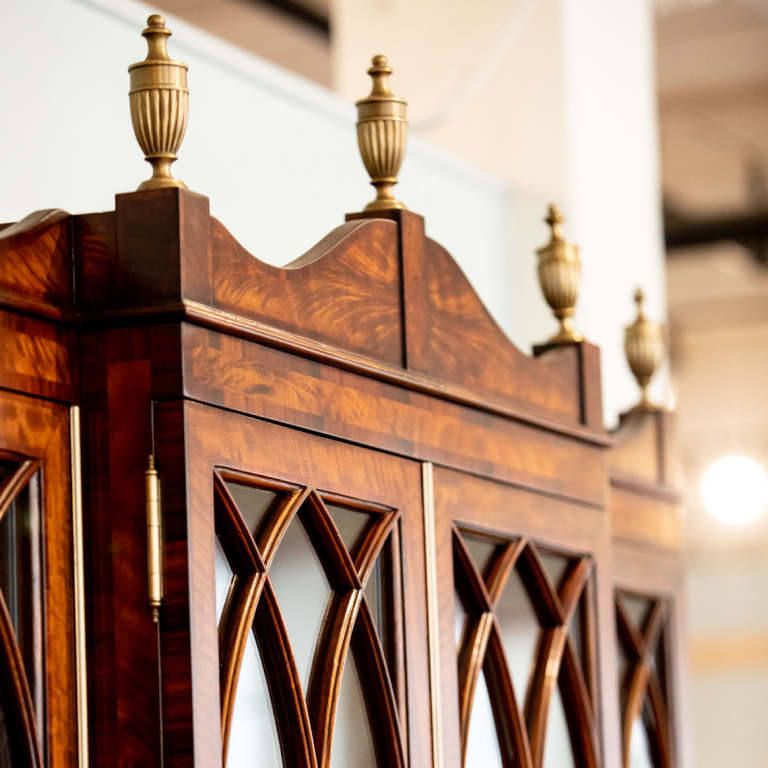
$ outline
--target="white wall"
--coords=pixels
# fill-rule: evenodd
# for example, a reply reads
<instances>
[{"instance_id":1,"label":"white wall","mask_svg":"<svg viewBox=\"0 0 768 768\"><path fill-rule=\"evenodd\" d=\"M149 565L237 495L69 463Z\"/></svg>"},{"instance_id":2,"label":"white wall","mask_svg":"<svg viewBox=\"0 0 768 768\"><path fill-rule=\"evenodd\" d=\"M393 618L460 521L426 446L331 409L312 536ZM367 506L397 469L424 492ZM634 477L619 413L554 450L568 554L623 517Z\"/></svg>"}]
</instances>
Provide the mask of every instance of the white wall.
<instances>
[{"instance_id":1,"label":"white wall","mask_svg":"<svg viewBox=\"0 0 768 768\"><path fill-rule=\"evenodd\" d=\"M731 559L716 556L710 552L708 557L689 564L687 576L688 585L690 634L692 647L690 700L698 768L719 768L727 764L744 768L764 768L768 751L768 730L765 726L765 715L768 710L768 600L768 566L762 552L743 553Z\"/></svg>"},{"instance_id":2,"label":"white wall","mask_svg":"<svg viewBox=\"0 0 768 768\"><path fill-rule=\"evenodd\" d=\"M342 221L345 213L361 209L375 195L357 152L354 108L329 92L171 17L166 20L173 33L169 53L189 64L191 111L188 132L173 172L194 190L211 197L211 210L253 254L270 263L284 263L300 255ZM0 52L0 91L6 108L0 126L0 221L14 221L41 207L62 207L74 213L114 209L114 193L130 191L151 174L132 133L128 103L128 65L146 57L146 44L140 34L153 7L128 0L3 0L0 4L0 27L5 33ZM412 209L427 216L427 231L455 254L501 325L510 331L506 187L494 177L415 138L410 142L399 193ZM470 230L464 225L468 216L476 225Z\"/></svg>"}]
</instances>

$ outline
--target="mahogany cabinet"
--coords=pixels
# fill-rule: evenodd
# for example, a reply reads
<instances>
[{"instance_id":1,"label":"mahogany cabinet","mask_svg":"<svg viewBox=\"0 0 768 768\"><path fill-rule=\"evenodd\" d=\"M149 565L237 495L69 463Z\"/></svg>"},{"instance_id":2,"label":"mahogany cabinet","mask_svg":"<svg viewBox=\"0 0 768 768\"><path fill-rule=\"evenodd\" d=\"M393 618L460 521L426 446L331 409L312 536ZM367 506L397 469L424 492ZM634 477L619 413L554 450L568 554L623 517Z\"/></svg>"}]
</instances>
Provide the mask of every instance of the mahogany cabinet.
<instances>
[{"instance_id":1,"label":"mahogany cabinet","mask_svg":"<svg viewBox=\"0 0 768 768\"><path fill-rule=\"evenodd\" d=\"M0 496L2 563L0 765L99 766L365 766L546 768L620 766L627 731L640 716L664 749L651 749L655 766L675 765L673 694L678 686L674 654L664 655L678 620L679 565L676 548L665 539L675 513L653 509L674 504L662 478L646 478L643 452L617 447L603 428L598 349L586 342L541 348L529 358L504 338L448 252L425 235L422 218L405 210L354 215L285 269L270 266L245 251L209 212L207 198L182 189L161 189L117 196L115 212L76 216L47 211L0 230ZM148 457L157 469L162 532L159 556L148 542ZM148 598L148 568L156 555L162 568L162 601L154 614ZM649 619L637 622L630 600L653 601Z\"/></svg>"}]
</instances>

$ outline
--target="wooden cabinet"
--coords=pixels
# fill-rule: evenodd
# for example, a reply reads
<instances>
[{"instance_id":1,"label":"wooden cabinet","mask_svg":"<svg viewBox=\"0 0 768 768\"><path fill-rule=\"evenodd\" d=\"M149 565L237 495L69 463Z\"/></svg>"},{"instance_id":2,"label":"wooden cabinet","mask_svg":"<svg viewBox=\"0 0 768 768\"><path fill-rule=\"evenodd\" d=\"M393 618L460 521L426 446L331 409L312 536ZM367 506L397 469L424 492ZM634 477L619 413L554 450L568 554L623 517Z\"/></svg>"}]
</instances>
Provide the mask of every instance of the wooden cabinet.
<instances>
[{"instance_id":1,"label":"wooden cabinet","mask_svg":"<svg viewBox=\"0 0 768 768\"><path fill-rule=\"evenodd\" d=\"M638 715L662 747L650 749L656 766L676 764L677 651L662 657L679 619L679 563L676 549L641 537L665 537L676 513L652 511L672 494L657 479L641 480L647 458L624 425L617 450L602 426L598 351L586 341L541 349L528 358L504 337L447 251L424 235L423 219L407 210L354 215L288 268L270 267L246 252L208 211L208 199L185 190L162 189L117 196L115 212L76 216L49 211L0 230L0 447L3 568L2 673L6 764L65 766L217 766L505 768L619 766ZM155 617L148 595L147 487L148 457L157 468L162 526L163 597ZM31 523L23 543L8 533L11 505L24 487ZM653 601L648 620L633 624L632 595ZM70 453L71 412L83 446ZM70 492L82 480L83 516Z\"/></svg>"}]
</instances>

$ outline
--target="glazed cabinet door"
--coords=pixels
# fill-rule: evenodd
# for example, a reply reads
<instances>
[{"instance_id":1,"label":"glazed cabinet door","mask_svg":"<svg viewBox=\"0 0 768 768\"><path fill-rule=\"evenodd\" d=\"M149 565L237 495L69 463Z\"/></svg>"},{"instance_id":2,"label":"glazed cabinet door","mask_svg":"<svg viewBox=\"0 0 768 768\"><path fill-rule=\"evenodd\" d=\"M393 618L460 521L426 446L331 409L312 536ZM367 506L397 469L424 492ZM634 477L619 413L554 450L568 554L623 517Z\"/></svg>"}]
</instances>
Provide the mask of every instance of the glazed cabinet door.
<instances>
[{"instance_id":1,"label":"glazed cabinet door","mask_svg":"<svg viewBox=\"0 0 768 768\"><path fill-rule=\"evenodd\" d=\"M448 470L434 468L434 510L442 651L441 675L444 764L447 768L590 768L606 764L603 755L604 738L601 711L604 700L598 649L611 644L611 591L606 556L610 554L608 520L604 511Z\"/></svg>"},{"instance_id":2,"label":"glazed cabinet door","mask_svg":"<svg viewBox=\"0 0 768 768\"><path fill-rule=\"evenodd\" d=\"M425 766L431 762L421 469L420 464L196 403L158 405L156 412L156 451L164 498L166 553L166 598L161 619L163 652L165 745L168 764L185 764L193 751L196 766L322 767L345 768Z\"/></svg>"},{"instance_id":3,"label":"glazed cabinet door","mask_svg":"<svg viewBox=\"0 0 768 768\"><path fill-rule=\"evenodd\" d=\"M678 558L625 545L614 548L615 572L616 643L620 702L622 745L623 768L673 768L683 761L678 735L681 726L676 715L681 709L679 700L685 655L680 632L682 625L682 569Z\"/></svg>"},{"instance_id":4,"label":"glazed cabinet door","mask_svg":"<svg viewBox=\"0 0 768 768\"><path fill-rule=\"evenodd\" d=\"M76 766L78 716L77 711L73 555L69 407L0 390L0 766L18 768L49 766L53 768Z\"/></svg>"}]
</instances>

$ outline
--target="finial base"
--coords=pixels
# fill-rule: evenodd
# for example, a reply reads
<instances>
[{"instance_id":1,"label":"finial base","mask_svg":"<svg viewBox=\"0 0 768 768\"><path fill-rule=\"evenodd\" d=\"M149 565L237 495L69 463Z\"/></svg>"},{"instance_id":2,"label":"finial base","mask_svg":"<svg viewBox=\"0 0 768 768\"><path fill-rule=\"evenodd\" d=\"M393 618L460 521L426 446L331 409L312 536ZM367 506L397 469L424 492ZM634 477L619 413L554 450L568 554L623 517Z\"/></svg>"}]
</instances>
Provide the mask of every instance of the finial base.
<instances>
[{"instance_id":1,"label":"finial base","mask_svg":"<svg viewBox=\"0 0 768 768\"><path fill-rule=\"evenodd\" d=\"M572 330L562 330L562 329L546 342L547 345L554 345L576 343L583 341L584 339L583 335Z\"/></svg>"},{"instance_id":2,"label":"finial base","mask_svg":"<svg viewBox=\"0 0 768 768\"><path fill-rule=\"evenodd\" d=\"M548 340L547 344L552 345L576 343L583 341L584 339L583 335L574 329L572 321L572 307L565 310L559 310L555 313L560 323L560 328L556 334ZM565 312L568 314L561 315Z\"/></svg>"},{"instance_id":3,"label":"finial base","mask_svg":"<svg viewBox=\"0 0 768 768\"><path fill-rule=\"evenodd\" d=\"M640 383L641 387L641 400L630 410L633 412L638 412L645 411L645 412L662 410L662 407L652 401L648 393L651 377L648 377Z\"/></svg>"},{"instance_id":4,"label":"finial base","mask_svg":"<svg viewBox=\"0 0 768 768\"><path fill-rule=\"evenodd\" d=\"M582 342L584 339L583 335L575 330L573 323L573 319L574 311L573 307L555 308L554 313L560 325L558 332L545 343L548 345L559 345Z\"/></svg>"},{"instance_id":5,"label":"finial base","mask_svg":"<svg viewBox=\"0 0 768 768\"><path fill-rule=\"evenodd\" d=\"M153 173L151 178L143 182L136 190L141 191L152 189L169 188L187 188L186 184L180 180L173 177L170 171L172 163L176 161L177 157L175 154L163 154L144 158L152 165Z\"/></svg>"},{"instance_id":6,"label":"finial base","mask_svg":"<svg viewBox=\"0 0 768 768\"><path fill-rule=\"evenodd\" d=\"M387 179L378 179L370 182L376 189L377 193L377 197L364 208L367 211L405 209L405 204L395 198L393 192L394 187L397 182L397 178L389 178Z\"/></svg>"},{"instance_id":7,"label":"finial base","mask_svg":"<svg viewBox=\"0 0 768 768\"><path fill-rule=\"evenodd\" d=\"M142 191L166 188L175 188L188 189L187 185L183 182L175 178L170 180L164 179L156 179L153 177L140 184L135 191Z\"/></svg>"},{"instance_id":8,"label":"finial base","mask_svg":"<svg viewBox=\"0 0 768 768\"><path fill-rule=\"evenodd\" d=\"M407 209L404 203L395 199L376 199L365 206L364 210L367 211L389 210L402 209Z\"/></svg>"}]
</instances>

